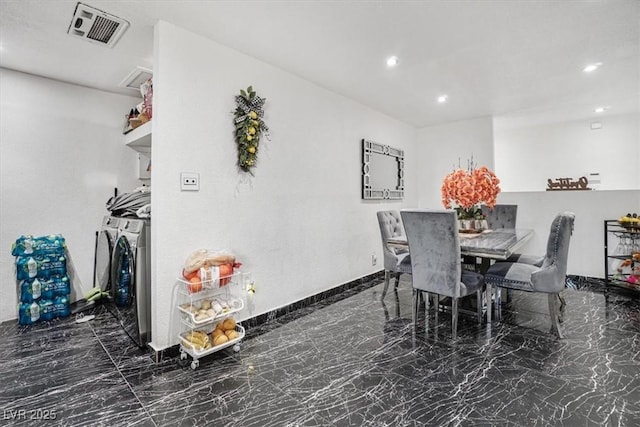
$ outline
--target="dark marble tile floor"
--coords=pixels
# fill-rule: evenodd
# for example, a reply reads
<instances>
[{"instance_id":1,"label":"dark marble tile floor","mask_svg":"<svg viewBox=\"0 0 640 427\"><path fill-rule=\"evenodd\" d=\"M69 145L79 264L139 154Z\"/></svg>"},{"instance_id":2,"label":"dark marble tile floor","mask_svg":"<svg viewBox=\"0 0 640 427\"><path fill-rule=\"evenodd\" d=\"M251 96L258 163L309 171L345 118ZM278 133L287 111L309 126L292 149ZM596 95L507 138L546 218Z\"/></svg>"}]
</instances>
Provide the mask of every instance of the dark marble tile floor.
<instances>
[{"instance_id":1,"label":"dark marble tile floor","mask_svg":"<svg viewBox=\"0 0 640 427\"><path fill-rule=\"evenodd\" d=\"M0 425L33 426L501 426L640 426L640 300L637 295L614 292L604 293L600 283L582 279L576 288L565 291L568 305L564 311L565 340L551 335L546 296L514 292L504 304L502 321L480 325L471 317L461 318L457 342L451 340L450 317L447 313L420 315L417 330L411 324L411 288L407 278L381 302L381 279L354 288L249 329L238 353L229 348L201 359L196 371L176 355L154 363L151 352L139 349L112 320L108 312L97 307L95 320L76 324L73 317L24 328L10 321L0 324Z\"/></svg>"}]
</instances>

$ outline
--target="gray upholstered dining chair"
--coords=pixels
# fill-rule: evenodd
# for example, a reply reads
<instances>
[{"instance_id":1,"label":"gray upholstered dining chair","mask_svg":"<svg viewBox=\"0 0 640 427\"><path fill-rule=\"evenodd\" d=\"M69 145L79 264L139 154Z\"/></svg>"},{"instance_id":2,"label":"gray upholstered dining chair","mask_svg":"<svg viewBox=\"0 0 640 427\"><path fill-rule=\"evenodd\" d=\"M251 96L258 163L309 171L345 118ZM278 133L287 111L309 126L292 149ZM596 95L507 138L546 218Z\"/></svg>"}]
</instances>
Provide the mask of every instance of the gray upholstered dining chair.
<instances>
[{"instance_id":1,"label":"gray upholstered dining chair","mask_svg":"<svg viewBox=\"0 0 640 427\"><path fill-rule=\"evenodd\" d=\"M482 323L482 294L484 290L484 283L482 275L462 269L456 212L452 210L401 210L401 216L405 229L409 246L412 274L413 296L413 319L415 327L420 297L423 292L436 295L436 310L439 310L438 295L451 297L452 331L453 340L457 338L458 306L458 299L475 293L477 298L477 311L478 321Z\"/></svg>"},{"instance_id":2,"label":"gray upholstered dining chair","mask_svg":"<svg viewBox=\"0 0 640 427\"><path fill-rule=\"evenodd\" d=\"M392 237L404 236L405 234L400 215L398 211L388 210L390 211L381 211L377 212L377 216L381 235L384 261L385 283L381 298L384 299L388 289L391 277L395 278L395 288L399 283L400 275L404 273L411 274L411 265L409 257L409 251L405 249L390 248L387 244L388 239Z\"/></svg>"},{"instance_id":3,"label":"gray upholstered dining chair","mask_svg":"<svg viewBox=\"0 0 640 427\"><path fill-rule=\"evenodd\" d=\"M547 243L546 253L541 263L509 262L497 262L489 268L485 275L485 281L489 295L491 297L492 287L504 288L529 292L539 292L548 294L548 303L552 326L558 337L564 338L559 323L559 313L556 304L565 286L569 247L575 216L572 212L565 212L557 215L552 222ZM500 299L496 298L497 309L500 310Z\"/></svg>"},{"instance_id":4,"label":"gray upholstered dining chair","mask_svg":"<svg viewBox=\"0 0 640 427\"><path fill-rule=\"evenodd\" d=\"M492 230L504 228L516 229L517 211L518 205L510 204L497 204L490 208L485 205L481 205L481 210L486 219L488 228ZM472 271L482 272L486 270L492 262L488 259L484 259L480 262L476 257L465 256L463 259L463 268L474 270Z\"/></svg>"},{"instance_id":5,"label":"gray upholstered dining chair","mask_svg":"<svg viewBox=\"0 0 640 427\"><path fill-rule=\"evenodd\" d=\"M517 211L518 205L506 204L497 204L490 208L485 205L481 205L482 213L485 217L487 221L489 229L510 228L508 229L516 228Z\"/></svg>"}]
</instances>

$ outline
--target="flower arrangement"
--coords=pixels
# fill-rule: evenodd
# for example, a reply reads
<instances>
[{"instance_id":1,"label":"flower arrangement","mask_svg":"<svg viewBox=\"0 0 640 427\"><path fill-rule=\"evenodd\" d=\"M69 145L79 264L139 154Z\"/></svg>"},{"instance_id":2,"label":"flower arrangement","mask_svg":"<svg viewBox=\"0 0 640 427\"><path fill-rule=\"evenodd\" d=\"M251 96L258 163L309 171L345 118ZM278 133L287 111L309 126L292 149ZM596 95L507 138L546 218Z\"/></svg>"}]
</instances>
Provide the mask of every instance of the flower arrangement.
<instances>
[{"instance_id":1,"label":"flower arrangement","mask_svg":"<svg viewBox=\"0 0 640 427\"><path fill-rule=\"evenodd\" d=\"M472 158L468 163L468 169L464 170L459 167L452 172L445 176L441 187L442 201L445 208L450 209L455 204L454 208L458 214L458 218L462 220L484 219L480 205L484 204L491 208L497 203L497 196L501 190L499 186L500 181L493 171L489 170L486 166L475 167Z\"/></svg>"},{"instance_id":2,"label":"flower arrangement","mask_svg":"<svg viewBox=\"0 0 640 427\"><path fill-rule=\"evenodd\" d=\"M234 113L235 135L238 148L238 165L241 170L251 173L251 168L256 165L260 139L263 133L269 140L268 127L262 118L264 114L263 105L267 99L257 96L251 85L245 90L240 90L240 95L235 96L236 108Z\"/></svg>"}]
</instances>

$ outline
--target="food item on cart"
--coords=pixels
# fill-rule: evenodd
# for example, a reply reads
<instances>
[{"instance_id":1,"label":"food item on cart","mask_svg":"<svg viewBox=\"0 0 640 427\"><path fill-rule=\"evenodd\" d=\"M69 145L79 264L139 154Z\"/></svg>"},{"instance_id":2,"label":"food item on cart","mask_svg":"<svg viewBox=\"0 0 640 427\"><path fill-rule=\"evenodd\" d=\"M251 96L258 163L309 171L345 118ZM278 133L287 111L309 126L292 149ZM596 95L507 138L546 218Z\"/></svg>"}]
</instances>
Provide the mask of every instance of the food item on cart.
<instances>
[{"instance_id":1,"label":"food item on cart","mask_svg":"<svg viewBox=\"0 0 640 427\"><path fill-rule=\"evenodd\" d=\"M214 340L214 346L217 346L228 342L229 340L229 338L224 334L220 334L222 335L218 335Z\"/></svg>"},{"instance_id":2,"label":"food item on cart","mask_svg":"<svg viewBox=\"0 0 640 427\"><path fill-rule=\"evenodd\" d=\"M198 313L198 308L194 306L189 303L187 303L180 306L180 307L186 311L194 315Z\"/></svg>"},{"instance_id":3,"label":"food item on cart","mask_svg":"<svg viewBox=\"0 0 640 427\"><path fill-rule=\"evenodd\" d=\"M211 308L217 313L221 313L223 312L223 308L219 301L216 299L214 299L211 304Z\"/></svg>"},{"instance_id":4,"label":"food item on cart","mask_svg":"<svg viewBox=\"0 0 640 427\"><path fill-rule=\"evenodd\" d=\"M230 307L227 301L225 300L220 300L220 304L222 307L223 312L228 312L230 309Z\"/></svg>"},{"instance_id":5,"label":"food item on cart","mask_svg":"<svg viewBox=\"0 0 640 427\"><path fill-rule=\"evenodd\" d=\"M215 329L211 333L211 339L213 342L214 346L220 345L235 339L239 338L239 333L235 330L237 322L232 318L228 318L223 321L216 324Z\"/></svg>"},{"instance_id":6,"label":"food item on cart","mask_svg":"<svg viewBox=\"0 0 640 427\"><path fill-rule=\"evenodd\" d=\"M218 313L212 308L210 306L210 301L207 301L209 304L201 304L201 308L196 310L195 313L193 311L194 316L194 320L198 322L208 320L214 318ZM208 307L209 308L203 308Z\"/></svg>"},{"instance_id":7,"label":"food item on cart","mask_svg":"<svg viewBox=\"0 0 640 427\"><path fill-rule=\"evenodd\" d=\"M236 321L233 318L229 317L222 322L222 329L226 330L224 331L231 330L235 330L236 325Z\"/></svg>"},{"instance_id":8,"label":"food item on cart","mask_svg":"<svg viewBox=\"0 0 640 427\"><path fill-rule=\"evenodd\" d=\"M197 351L201 351L205 349L211 347L211 343L207 334L202 331L195 330L186 334L182 339L192 348Z\"/></svg>"},{"instance_id":9,"label":"food item on cart","mask_svg":"<svg viewBox=\"0 0 640 427\"><path fill-rule=\"evenodd\" d=\"M624 267L630 267L632 264L632 260L630 259L625 259L618 265L617 270L620 274L621 273Z\"/></svg>"},{"instance_id":10,"label":"food item on cart","mask_svg":"<svg viewBox=\"0 0 640 427\"><path fill-rule=\"evenodd\" d=\"M191 272L186 272L183 268L182 274L184 279L185 279L188 281L195 277L199 277L199 272L198 270Z\"/></svg>"},{"instance_id":11,"label":"food item on cart","mask_svg":"<svg viewBox=\"0 0 640 427\"><path fill-rule=\"evenodd\" d=\"M195 315L194 320L198 322L204 321L209 319L213 316L211 316L205 312L199 312L199 313Z\"/></svg>"},{"instance_id":12,"label":"food item on cart","mask_svg":"<svg viewBox=\"0 0 640 427\"><path fill-rule=\"evenodd\" d=\"M210 320L218 316L229 312L231 309L225 300L216 298L212 299L204 299L199 301L195 301L193 304L187 303L180 305L180 309L190 316L192 322L201 322ZM239 300L234 302L234 308L239 308L243 304Z\"/></svg>"},{"instance_id":13,"label":"food item on cart","mask_svg":"<svg viewBox=\"0 0 640 427\"><path fill-rule=\"evenodd\" d=\"M202 291L202 282L199 277L194 277L190 279L189 280L189 284L188 282L187 288L189 293L196 293Z\"/></svg>"},{"instance_id":14,"label":"food item on cart","mask_svg":"<svg viewBox=\"0 0 640 427\"><path fill-rule=\"evenodd\" d=\"M237 331L233 330L226 330L224 333L227 337L229 341L235 339L239 337L239 335Z\"/></svg>"},{"instance_id":15,"label":"food item on cart","mask_svg":"<svg viewBox=\"0 0 640 427\"><path fill-rule=\"evenodd\" d=\"M627 213L626 215L619 218L618 221L621 226L629 228L640 228L640 217L635 213Z\"/></svg>"},{"instance_id":16,"label":"food item on cart","mask_svg":"<svg viewBox=\"0 0 640 427\"><path fill-rule=\"evenodd\" d=\"M213 252L206 249L198 249L189 255L184 265L184 273L189 274L201 269L213 266L219 266L225 264L235 264L235 256L232 254L224 252Z\"/></svg>"},{"instance_id":17,"label":"food item on cart","mask_svg":"<svg viewBox=\"0 0 640 427\"><path fill-rule=\"evenodd\" d=\"M220 286L223 286L229 283L233 274L234 268L234 263L228 263L226 264L221 264L219 267Z\"/></svg>"},{"instance_id":18,"label":"food item on cart","mask_svg":"<svg viewBox=\"0 0 640 427\"><path fill-rule=\"evenodd\" d=\"M218 313L225 313L230 312L231 308L227 301L219 297L215 298L217 299L213 299L212 304L212 308Z\"/></svg>"}]
</instances>

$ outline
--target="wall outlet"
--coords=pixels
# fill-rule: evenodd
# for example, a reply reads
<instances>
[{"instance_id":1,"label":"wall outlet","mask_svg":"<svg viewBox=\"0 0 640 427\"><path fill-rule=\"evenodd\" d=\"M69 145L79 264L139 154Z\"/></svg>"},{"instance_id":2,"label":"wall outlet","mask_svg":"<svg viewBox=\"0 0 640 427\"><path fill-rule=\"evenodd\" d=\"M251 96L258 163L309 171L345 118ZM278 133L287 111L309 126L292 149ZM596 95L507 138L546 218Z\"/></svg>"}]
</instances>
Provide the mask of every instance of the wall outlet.
<instances>
[{"instance_id":1,"label":"wall outlet","mask_svg":"<svg viewBox=\"0 0 640 427\"><path fill-rule=\"evenodd\" d=\"M377 262L377 258L376 254L372 254L372 259L371 257L372 265L372 266L376 266Z\"/></svg>"},{"instance_id":2,"label":"wall outlet","mask_svg":"<svg viewBox=\"0 0 640 427\"><path fill-rule=\"evenodd\" d=\"M200 187L199 173L190 173L184 172L180 174L180 187L181 191L199 191Z\"/></svg>"}]
</instances>

